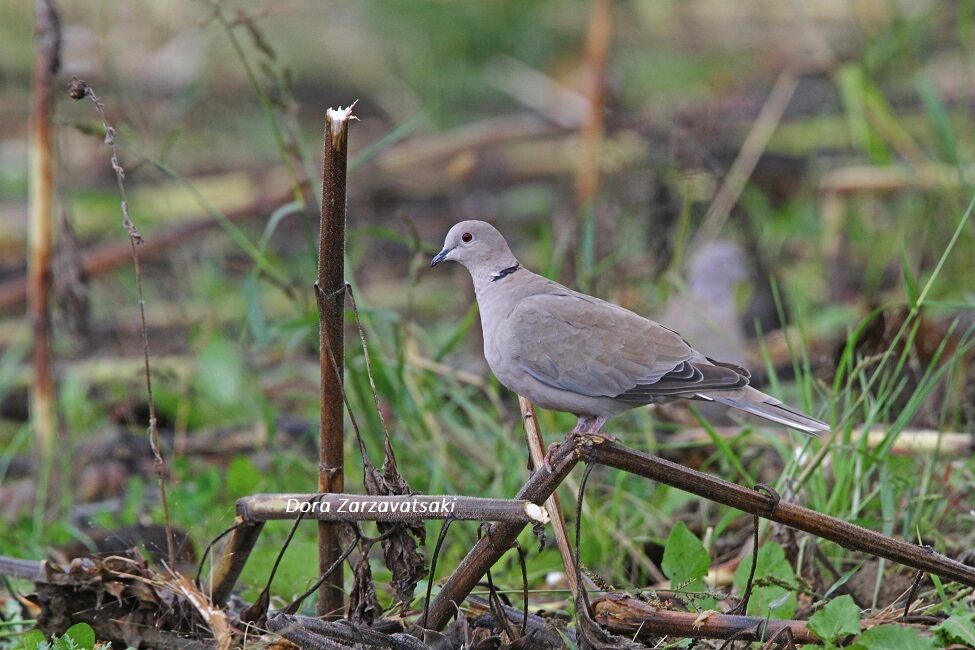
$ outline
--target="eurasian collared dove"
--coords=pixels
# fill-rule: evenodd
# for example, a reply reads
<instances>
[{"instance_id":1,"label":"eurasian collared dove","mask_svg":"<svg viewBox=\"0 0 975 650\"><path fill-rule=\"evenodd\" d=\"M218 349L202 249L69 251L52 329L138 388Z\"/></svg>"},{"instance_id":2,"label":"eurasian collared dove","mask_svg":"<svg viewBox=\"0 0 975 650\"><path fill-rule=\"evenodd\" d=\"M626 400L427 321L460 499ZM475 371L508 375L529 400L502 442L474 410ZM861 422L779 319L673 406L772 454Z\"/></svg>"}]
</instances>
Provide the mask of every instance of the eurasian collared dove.
<instances>
[{"instance_id":1,"label":"eurasian collared dove","mask_svg":"<svg viewBox=\"0 0 975 650\"><path fill-rule=\"evenodd\" d=\"M472 220L458 223L448 231L442 251L432 259L431 266L447 260L462 263L471 275L480 311L486 360L501 384L541 407L575 414L579 419L573 432L596 434L609 417L634 407L682 398L719 402L809 434L830 430L827 424L804 414L749 386L750 373L739 365L712 360L692 348L678 333L621 307L572 290L521 267L501 234L487 222Z\"/></svg>"},{"instance_id":2,"label":"eurasian collared dove","mask_svg":"<svg viewBox=\"0 0 975 650\"><path fill-rule=\"evenodd\" d=\"M737 245L729 241L719 240L705 243L689 252L684 286L678 288L671 296L662 313L655 314L656 320L677 332L687 341L706 342L706 350L709 357L747 368L748 354L741 313L735 302L735 291L739 283L751 279L745 254ZM696 412L713 425L730 425L735 423L731 413L734 409L717 402L696 402ZM664 406L660 412L661 418L694 423L695 417L686 409L688 402L682 402Z\"/></svg>"}]
</instances>

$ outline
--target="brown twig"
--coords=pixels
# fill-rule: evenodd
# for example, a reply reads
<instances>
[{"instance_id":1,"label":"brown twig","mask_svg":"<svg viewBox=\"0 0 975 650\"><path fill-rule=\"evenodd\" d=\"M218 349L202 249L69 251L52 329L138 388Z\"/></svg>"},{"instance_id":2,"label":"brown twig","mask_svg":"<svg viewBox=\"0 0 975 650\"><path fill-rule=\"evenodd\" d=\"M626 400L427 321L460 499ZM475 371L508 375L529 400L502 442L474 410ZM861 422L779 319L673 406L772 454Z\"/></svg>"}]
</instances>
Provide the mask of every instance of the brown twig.
<instances>
[{"instance_id":1,"label":"brown twig","mask_svg":"<svg viewBox=\"0 0 975 650\"><path fill-rule=\"evenodd\" d=\"M319 315L320 371L320 443L319 492L342 492L344 487L342 370L343 366L345 277L344 272L348 125L353 116L351 106L346 109L328 110L325 116L323 190L319 239L319 255L316 293ZM331 523L319 522L319 572L324 574L342 554L338 526ZM327 584L319 591L318 610L319 615L332 615L343 610L342 569L338 564Z\"/></svg>"},{"instance_id":2,"label":"brown twig","mask_svg":"<svg viewBox=\"0 0 975 650\"><path fill-rule=\"evenodd\" d=\"M586 447L596 462L667 484L727 506L739 509L834 542L845 548L864 552L937 575L942 578L975 587L975 569L937 553L785 501L778 501L770 511L771 498L760 493L662 459L615 444L608 443Z\"/></svg>"},{"instance_id":3,"label":"brown twig","mask_svg":"<svg viewBox=\"0 0 975 650\"><path fill-rule=\"evenodd\" d=\"M361 626L356 626L347 621L337 621L333 622L297 615L279 614L268 621L268 627L277 633L299 643L303 648L314 647L337 647L345 649L351 646L359 646L387 648L398 650L427 650L429 646L413 636L404 633L386 634ZM327 645L315 646L307 645L309 641L320 643L320 639L334 640L335 645Z\"/></svg>"},{"instance_id":4,"label":"brown twig","mask_svg":"<svg viewBox=\"0 0 975 650\"><path fill-rule=\"evenodd\" d=\"M703 616L693 612L684 612L661 609L641 600L634 599L624 594L610 594L593 603L596 620L613 633L635 637L639 639L672 635L681 637L727 639L735 635L737 639L753 641L768 639L781 633L782 628L790 629L794 641L802 643L820 643L819 638L811 632L804 621L766 619L759 617L713 613L709 616Z\"/></svg>"},{"instance_id":5,"label":"brown twig","mask_svg":"<svg viewBox=\"0 0 975 650\"><path fill-rule=\"evenodd\" d=\"M38 452L42 460L42 467L48 472L56 448L57 426L54 379L51 357L49 298L51 288L51 265L54 233L55 155L52 134L53 81L60 68L61 38L60 20L53 0L37 0L35 4L36 35L31 87L32 102L29 133L30 170L29 175L29 211L28 316L33 328L33 386L31 392L31 419Z\"/></svg>"},{"instance_id":6,"label":"brown twig","mask_svg":"<svg viewBox=\"0 0 975 650\"><path fill-rule=\"evenodd\" d=\"M518 523L499 522L489 527L484 535L471 550L442 587L429 609L428 626L433 629L442 629L456 612L456 608L466 597L486 572L511 546L524 526ZM571 435L566 437L550 455L551 472L535 471L519 492L517 498L531 501L538 505L542 505L561 483L578 461L580 456L577 450L578 437Z\"/></svg>"},{"instance_id":7,"label":"brown twig","mask_svg":"<svg viewBox=\"0 0 975 650\"><path fill-rule=\"evenodd\" d=\"M582 130L577 172L575 179L576 202L579 207L589 206L596 195L598 187L600 151L604 128L605 81L607 64L613 29L613 8L611 0L592 0L585 38L585 66L587 115Z\"/></svg>"},{"instance_id":8,"label":"brown twig","mask_svg":"<svg viewBox=\"0 0 975 650\"><path fill-rule=\"evenodd\" d=\"M230 538L219 556L215 557L208 588L206 592L214 604L219 606L225 603L229 597L264 527L264 522L249 522L238 516L234 525L231 529Z\"/></svg>"},{"instance_id":9,"label":"brown twig","mask_svg":"<svg viewBox=\"0 0 975 650\"><path fill-rule=\"evenodd\" d=\"M975 569L937 553L814 511L786 502L659 458L612 443L570 435L554 450L551 473L535 472L519 493L519 497L539 503L547 499L581 458L619 469L660 482L724 505L751 513L834 542L845 548L865 552L969 586L975 586ZM504 523L492 525L490 535L476 544L444 585L431 607L430 626L439 630L448 622L456 604L463 600L481 577L507 549L520 531L519 524Z\"/></svg>"},{"instance_id":10,"label":"brown twig","mask_svg":"<svg viewBox=\"0 0 975 650\"><path fill-rule=\"evenodd\" d=\"M114 171L121 200L122 224L128 235L137 288L143 349L144 369L149 413L148 436L154 459L154 467L157 474L167 538L168 552L170 567L176 567L176 544L170 515L166 483L167 470L160 444L155 405L153 394L149 349L148 329L145 310L145 300L138 247L145 242L130 217L127 193L125 187L125 172L120 162L117 144L118 133L114 127L109 124L102 104L91 87L78 77L74 77L69 89L69 95L74 101L89 97L102 123L105 133L105 143L111 147L111 165Z\"/></svg>"}]
</instances>

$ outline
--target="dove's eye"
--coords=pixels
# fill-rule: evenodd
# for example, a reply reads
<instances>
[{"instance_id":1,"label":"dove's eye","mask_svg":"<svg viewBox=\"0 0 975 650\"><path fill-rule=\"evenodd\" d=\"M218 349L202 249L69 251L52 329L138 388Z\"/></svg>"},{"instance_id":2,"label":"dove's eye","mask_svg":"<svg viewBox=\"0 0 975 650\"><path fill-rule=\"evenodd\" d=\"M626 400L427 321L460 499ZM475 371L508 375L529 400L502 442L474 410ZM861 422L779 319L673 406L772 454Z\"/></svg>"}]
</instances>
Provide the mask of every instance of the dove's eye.
<instances>
[{"instance_id":1,"label":"dove's eye","mask_svg":"<svg viewBox=\"0 0 975 650\"><path fill-rule=\"evenodd\" d=\"M462 234L461 238L463 242L467 243L471 241L472 241L473 237L471 233L467 232L466 232Z\"/></svg>"}]
</instances>

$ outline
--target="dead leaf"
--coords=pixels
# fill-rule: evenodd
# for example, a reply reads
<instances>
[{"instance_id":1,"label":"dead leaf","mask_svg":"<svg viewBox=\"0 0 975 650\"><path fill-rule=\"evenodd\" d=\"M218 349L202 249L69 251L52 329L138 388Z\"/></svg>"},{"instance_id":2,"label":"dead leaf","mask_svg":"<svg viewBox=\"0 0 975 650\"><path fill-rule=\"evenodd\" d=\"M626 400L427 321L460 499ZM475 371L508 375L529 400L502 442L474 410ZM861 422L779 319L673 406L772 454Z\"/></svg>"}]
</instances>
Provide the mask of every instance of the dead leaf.
<instances>
[{"instance_id":1,"label":"dead leaf","mask_svg":"<svg viewBox=\"0 0 975 650\"><path fill-rule=\"evenodd\" d=\"M371 569L367 554L362 554L354 570L354 583L349 596L349 618L354 625L362 625L371 626L377 617L382 611L376 592L375 585L372 578Z\"/></svg>"},{"instance_id":2,"label":"dead leaf","mask_svg":"<svg viewBox=\"0 0 975 650\"><path fill-rule=\"evenodd\" d=\"M425 544L425 528L422 521L414 522L378 523L379 532L385 536L382 542L385 563L393 574L392 585L396 594L396 599L405 606L411 601L417 584L426 574L426 561L423 554L419 552L419 546ZM387 435L384 442L385 458L381 473L367 456L363 455L364 488L369 495L409 495L415 493L397 470L394 453Z\"/></svg>"}]
</instances>

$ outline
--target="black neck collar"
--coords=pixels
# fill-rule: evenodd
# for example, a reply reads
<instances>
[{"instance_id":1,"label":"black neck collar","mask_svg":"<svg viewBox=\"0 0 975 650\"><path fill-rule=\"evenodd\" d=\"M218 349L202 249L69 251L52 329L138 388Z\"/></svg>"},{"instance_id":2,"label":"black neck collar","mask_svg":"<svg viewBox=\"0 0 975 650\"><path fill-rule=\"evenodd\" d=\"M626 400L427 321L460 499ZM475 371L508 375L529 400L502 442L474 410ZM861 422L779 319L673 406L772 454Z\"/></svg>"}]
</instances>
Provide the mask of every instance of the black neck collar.
<instances>
[{"instance_id":1,"label":"black neck collar","mask_svg":"<svg viewBox=\"0 0 975 650\"><path fill-rule=\"evenodd\" d=\"M503 269L493 274L491 281L494 282L500 280L513 273L520 269L520 264L516 262L513 266Z\"/></svg>"}]
</instances>

